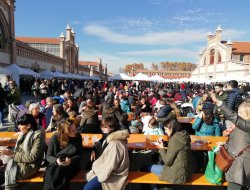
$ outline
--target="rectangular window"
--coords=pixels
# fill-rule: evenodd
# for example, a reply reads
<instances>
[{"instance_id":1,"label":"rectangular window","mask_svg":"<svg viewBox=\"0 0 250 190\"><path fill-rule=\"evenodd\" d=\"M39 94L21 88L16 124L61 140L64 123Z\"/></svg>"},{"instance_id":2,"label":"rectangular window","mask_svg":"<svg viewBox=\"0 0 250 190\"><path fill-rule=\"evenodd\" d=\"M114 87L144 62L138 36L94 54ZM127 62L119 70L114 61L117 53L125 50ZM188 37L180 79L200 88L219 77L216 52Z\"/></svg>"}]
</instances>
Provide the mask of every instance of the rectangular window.
<instances>
[{"instance_id":1,"label":"rectangular window","mask_svg":"<svg viewBox=\"0 0 250 190\"><path fill-rule=\"evenodd\" d=\"M242 53L240 56L240 61L243 61L244 59L244 55Z\"/></svg>"}]
</instances>

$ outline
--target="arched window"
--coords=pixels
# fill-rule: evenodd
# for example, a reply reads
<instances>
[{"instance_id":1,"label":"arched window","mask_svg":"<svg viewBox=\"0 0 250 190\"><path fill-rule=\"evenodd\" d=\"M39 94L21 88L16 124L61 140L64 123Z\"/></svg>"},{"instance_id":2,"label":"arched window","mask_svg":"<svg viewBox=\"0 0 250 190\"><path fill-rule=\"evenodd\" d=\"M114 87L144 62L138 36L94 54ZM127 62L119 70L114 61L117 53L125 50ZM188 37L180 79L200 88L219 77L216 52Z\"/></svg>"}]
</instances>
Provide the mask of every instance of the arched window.
<instances>
[{"instance_id":1,"label":"arched window","mask_svg":"<svg viewBox=\"0 0 250 190\"><path fill-rule=\"evenodd\" d=\"M211 65L214 64L215 52L214 48L213 50L210 51L210 63Z\"/></svg>"},{"instance_id":2,"label":"arched window","mask_svg":"<svg viewBox=\"0 0 250 190\"><path fill-rule=\"evenodd\" d=\"M3 49L4 47L4 37L3 32L0 24L0 49Z\"/></svg>"},{"instance_id":3,"label":"arched window","mask_svg":"<svg viewBox=\"0 0 250 190\"><path fill-rule=\"evenodd\" d=\"M221 63L222 62L221 57L221 55L219 51L218 54L218 63Z\"/></svg>"}]
</instances>

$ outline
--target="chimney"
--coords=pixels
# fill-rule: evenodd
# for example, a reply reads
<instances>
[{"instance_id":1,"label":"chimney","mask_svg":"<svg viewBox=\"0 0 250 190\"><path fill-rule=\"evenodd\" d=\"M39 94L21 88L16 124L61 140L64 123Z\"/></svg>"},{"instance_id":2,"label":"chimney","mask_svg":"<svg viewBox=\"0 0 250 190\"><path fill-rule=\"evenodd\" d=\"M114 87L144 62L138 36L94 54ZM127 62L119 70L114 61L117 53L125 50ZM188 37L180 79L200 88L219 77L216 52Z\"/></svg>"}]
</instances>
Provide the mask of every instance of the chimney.
<instances>
[{"instance_id":1,"label":"chimney","mask_svg":"<svg viewBox=\"0 0 250 190\"><path fill-rule=\"evenodd\" d=\"M217 42L221 42L221 36L222 30L221 25L218 25L217 29L216 30L216 38Z\"/></svg>"},{"instance_id":2,"label":"chimney","mask_svg":"<svg viewBox=\"0 0 250 190\"><path fill-rule=\"evenodd\" d=\"M66 41L70 41L71 37L71 28L69 24L68 24L66 28Z\"/></svg>"}]
</instances>

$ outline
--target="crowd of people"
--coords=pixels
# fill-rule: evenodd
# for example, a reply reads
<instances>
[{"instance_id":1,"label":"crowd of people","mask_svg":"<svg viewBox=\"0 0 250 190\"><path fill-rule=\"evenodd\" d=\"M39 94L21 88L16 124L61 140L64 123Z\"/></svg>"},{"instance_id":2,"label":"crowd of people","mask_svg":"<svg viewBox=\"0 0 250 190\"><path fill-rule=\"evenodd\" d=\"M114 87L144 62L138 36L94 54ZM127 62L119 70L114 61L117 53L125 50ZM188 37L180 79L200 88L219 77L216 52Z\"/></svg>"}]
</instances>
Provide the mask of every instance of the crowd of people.
<instances>
[{"instance_id":1,"label":"crowd of people","mask_svg":"<svg viewBox=\"0 0 250 190\"><path fill-rule=\"evenodd\" d=\"M158 139L159 152L155 152L159 158L157 162L148 163L143 169L159 175L161 180L173 183L184 183L191 179L192 174L195 170L192 160L193 155L190 145L190 133L199 136L228 136L227 151L233 156L250 144L250 101L249 97L250 88L249 84L239 85L237 81L233 80L223 84L219 83L213 84L202 84L186 82L176 83L166 83L119 81L105 82L95 81L59 80L55 79L49 80L35 80L31 88L35 101L28 101L20 108L22 94L14 81L7 76L7 81L4 86L0 85L0 111L2 125L4 121L4 108L8 105L9 114L8 119L16 124L16 130L21 132L14 150L8 149L0 150L0 155L6 155L11 157L5 169L5 176L9 176L2 181L6 189L14 189L17 180L28 178L38 171L42 162L47 161L44 182L44 190L57 190L68 189L70 179L79 171L83 153L81 133L102 134L102 138L95 145L89 156L90 170L87 174L88 183L84 186L85 190L125 189L130 164L129 151L126 145L129 133L143 133L147 135L167 135L169 139L167 152L162 139ZM226 174L226 179L229 183L228 190L238 190L250 187L250 147L241 156L236 159ZM189 131L177 121L179 116L195 116L196 120ZM47 147L44 135L49 132L54 132ZM199 167L198 172L203 172ZM196 165L200 165L198 160Z\"/></svg>"}]
</instances>

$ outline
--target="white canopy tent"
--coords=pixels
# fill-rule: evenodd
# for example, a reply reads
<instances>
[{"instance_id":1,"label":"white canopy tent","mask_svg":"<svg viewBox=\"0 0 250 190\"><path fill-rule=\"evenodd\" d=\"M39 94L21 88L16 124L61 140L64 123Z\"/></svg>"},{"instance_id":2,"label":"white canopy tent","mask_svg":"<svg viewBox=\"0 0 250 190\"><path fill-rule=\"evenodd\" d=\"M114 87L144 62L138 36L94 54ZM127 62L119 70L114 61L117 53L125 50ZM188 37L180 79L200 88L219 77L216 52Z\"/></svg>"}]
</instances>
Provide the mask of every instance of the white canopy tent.
<instances>
[{"instance_id":1,"label":"white canopy tent","mask_svg":"<svg viewBox=\"0 0 250 190\"><path fill-rule=\"evenodd\" d=\"M165 79L158 75L155 75L150 78L150 79L154 81L160 82L164 82L165 80Z\"/></svg>"},{"instance_id":2,"label":"white canopy tent","mask_svg":"<svg viewBox=\"0 0 250 190\"><path fill-rule=\"evenodd\" d=\"M8 69L12 75L13 80L15 80L16 84L19 86L20 75L34 76L32 75L34 74L26 69L20 67L15 64L12 64L4 68L7 69Z\"/></svg>"},{"instance_id":3,"label":"white canopy tent","mask_svg":"<svg viewBox=\"0 0 250 190\"><path fill-rule=\"evenodd\" d=\"M109 78L109 80L131 80L131 77L123 73L118 73L120 74L117 74Z\"/></svg>"},{"instance_id":4,"label":"white canopy tent","mask_svg":"<svg viewBox=\"0 0 250 190\"><path fill-rule=\"evenodd\" d=\"M32 70L28 68L25 69L29 71L27 72L29 72L34 76L32 77L39 78L40 77L40 73L35 72Z\"/></svg>"},{"instance_id":5,"label":"white canopy tent","mask_svg":"<svg viewBox=\"0 0 250 190\"><path fill-rule=\"evenodd\" d=\"M53 71L54 77L59 78L65 78L65 75L64 74L59 72L60 71L55 71L54 73Z\"/></svg>"},{"instance_id":6,"label":"white canopy tent","mask_svg":"<svg viewBox=\"0 0 250 190\"><path fill-rule=\"evenodd\" d=\"M45 70L41 72L40 73L41 78L47 79L51 79L55 77L53 72L49 70Z\"/></svg>"},{"instance_id":7,"label":"white canopy tent","mask_svg":"<svg viewBox=\"0 0 250 190\"><path fill-rule=\"evenodd\" d=\"M88 79L93 80L100 80L100 78L95 76L91 76L89 77L88 78Z\"/></svg>"},{"instance_id":8,"label":"white canopy tent","mask_svg":"<svg viewBox=\"0 0 250 190\"><path fill-rule=\"evenodd\" d=\"M0 67L0 74L6 75L10 75L11 74L10 70Z\"/></svg>"},{"instance_id":9,"label":"white canopy tent","mask_svg":"<svg viewBox=\"0 0 250 190\"><path fill-rule=\"evenodd\" d=\"M11 72L7 69L0 67L0 81L2 84L3 86L6 82L6 80L5 76L7 75L11 75Z\"/></svg>"},{"instance_id":10,"label":"white canopy tent","mask_svg":"<svg viewBox=\"0 0 250 190\"><path fill-rule=\"evenodd\" d=\"M137 74L137 75L133 77L133 80L138 81L150 81L151 80L150 77L147 76L147 75L140 73Z\"/></svg>"}]
</instances>

